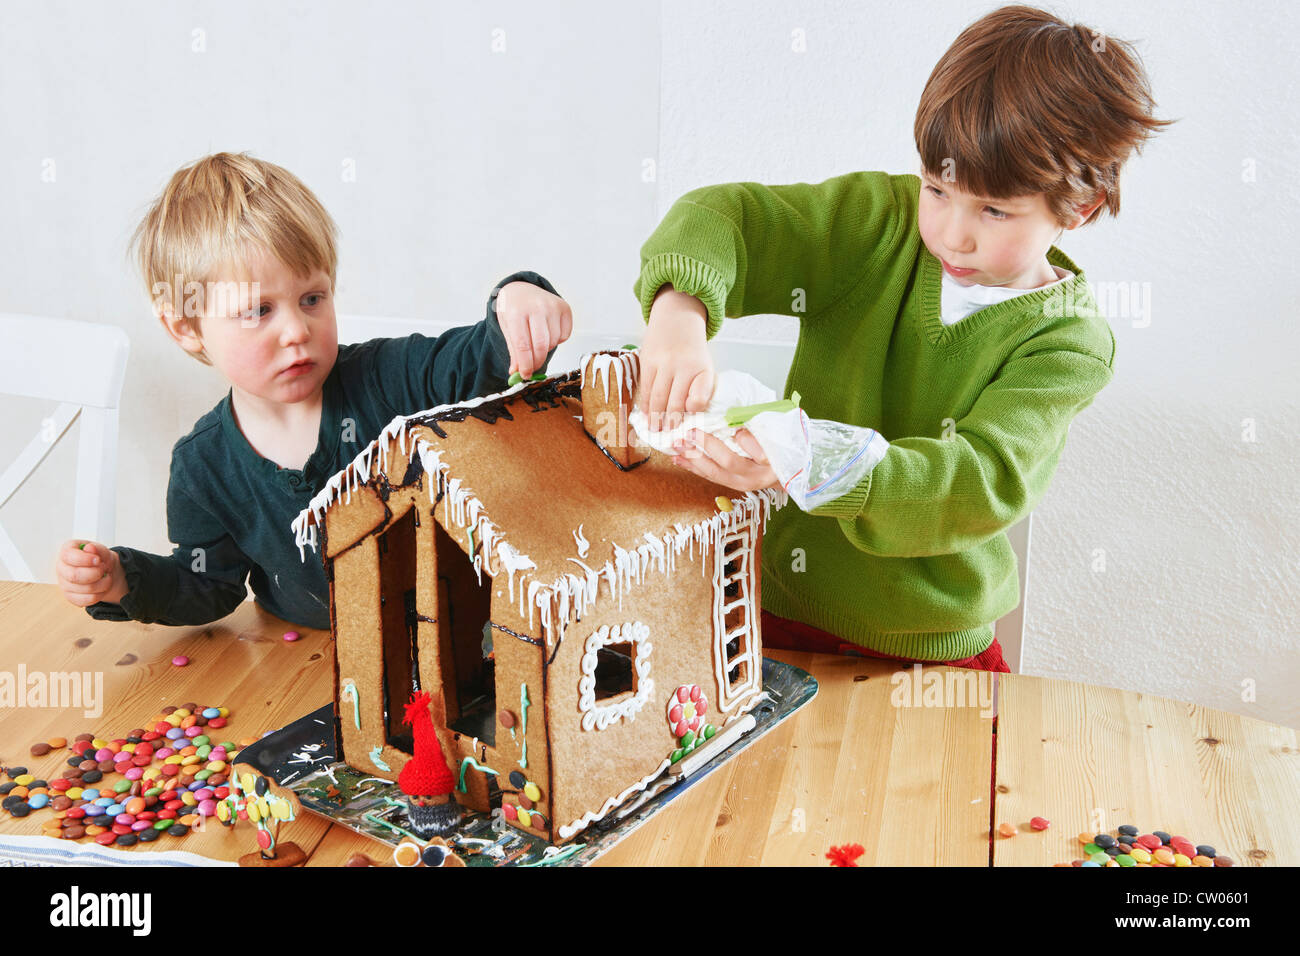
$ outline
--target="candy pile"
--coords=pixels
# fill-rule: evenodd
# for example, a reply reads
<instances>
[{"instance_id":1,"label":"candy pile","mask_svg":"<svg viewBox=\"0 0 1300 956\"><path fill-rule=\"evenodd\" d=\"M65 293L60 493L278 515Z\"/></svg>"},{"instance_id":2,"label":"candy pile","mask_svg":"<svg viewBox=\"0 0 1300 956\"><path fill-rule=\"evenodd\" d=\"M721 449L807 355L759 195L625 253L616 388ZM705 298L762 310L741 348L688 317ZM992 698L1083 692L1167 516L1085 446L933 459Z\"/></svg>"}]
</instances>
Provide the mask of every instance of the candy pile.
<instances>
[{"instance_id":1,"label":"candy pile","mask_svg":"<svg viewBox=\"0 0 1300 956\"><path fill-rule=\"evenodd\" d=\"M1157 830L1149 834L1140 834L1136 826L1127 824L1119 826L1116 835L1079 833L1078 838L1085 858L1053 865L1057 867L1184 867L1191 866L1214 867L1229 867L1234 864L1230 858L1218 854L1212 845L1195 845L1185 838Z\"/></svg>"},{"instance_id":2,"label":"candy pile","mask_svg":"<svg viewBox=\"0 0 1300 956\"><path fill-rule=\"evenodd\" d=\"M257 737L214 744L208 732L225 727L230 713L225 707L203 707L190 703L165 707L147 729L135 728L122 739L101 739L90 733L80 734L70 743L63 737L31 745L31 756L38 757L66 749L72 751L58 777L45 781L22 767L3 768L10 781L0 785L1 806L15 817L24 817L34 810L50 807L54 816L42 825L44 835L67 839L90 837L102 845L128 846L157 839L163 833L176 837L184 836L203 818L216 814L218 802L230 795L226 777L239 748L256 742ZM121 775L114 783L104 779L112 775Z\"/></svg>"}]
</instances>

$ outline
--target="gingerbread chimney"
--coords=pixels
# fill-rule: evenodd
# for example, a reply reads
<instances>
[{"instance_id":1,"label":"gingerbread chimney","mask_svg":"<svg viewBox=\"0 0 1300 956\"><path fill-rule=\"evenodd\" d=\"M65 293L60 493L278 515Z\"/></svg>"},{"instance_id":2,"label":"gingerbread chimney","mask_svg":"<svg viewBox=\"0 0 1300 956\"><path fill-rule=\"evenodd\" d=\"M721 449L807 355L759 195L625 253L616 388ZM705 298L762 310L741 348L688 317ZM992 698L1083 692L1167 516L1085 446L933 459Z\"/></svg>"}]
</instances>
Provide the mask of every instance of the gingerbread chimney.
<instances>
[{"instance_id":1,"label":"gingerbread chimney","mask_svg":"<svg viewBox=\"0 0 1300 956\"><path fill-rule=\"evenodd\" d=\"M624 471L649 459L651 449L640 441L627 420L633 405L639 374L639 358L634 349L619 349L592 353L584 358L582 368L582 403L584 428L606 455Z\"/></svg>"}]
</instances>

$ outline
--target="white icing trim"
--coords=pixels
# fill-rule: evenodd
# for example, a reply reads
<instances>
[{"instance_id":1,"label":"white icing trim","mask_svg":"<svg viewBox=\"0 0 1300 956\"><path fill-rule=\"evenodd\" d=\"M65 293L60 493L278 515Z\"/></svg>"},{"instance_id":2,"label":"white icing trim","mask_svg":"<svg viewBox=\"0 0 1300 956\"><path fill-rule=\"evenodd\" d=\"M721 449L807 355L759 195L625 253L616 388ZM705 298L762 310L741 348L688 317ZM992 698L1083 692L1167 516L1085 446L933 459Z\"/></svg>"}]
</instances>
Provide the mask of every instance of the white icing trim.
<instances>
[{"instance_id":1,"label":"white icing trim","mask_svg":"<svg viewBox=\"0 0 1300 956\"><path fill-rule=\"evenodd\" d=\"M567 839L597 820L601 819L613 809L621 804L635 792L645 789L651 782L661 775L670 764L670 760L666 757L661 764L652 772L628 788L617 796L609 798L598 812L587 812L580 818L567 825L561 825L556 831L562 839Z\"/></svg>"},{"instance_id":2,"label":"white icing trim","mask_svg":"<svg viewBox=\"0 0 1300 956\"><path fill-rule=\"evenodd\" d=\"M713 586L713 657L718 711L723 714L733 709L745 695L761 687L761 661L755 651L755 612L750 585L750 575L759 573L757 568L752 568L754 530L750 527L742 527L724 535L715 551ZM729 679L729 662L726 647L733 634L741 634L742 651L732 659L746 665L747 679L733 687ZM740 542L741 546L730 560L738 560L741 566L734 580L739 584L739 595L729 603L726 593L726 547L733 542ZM742 626L729 633L726 629L726 611L739 605L744 614Z\"/></svg>"},{"instance_id":3,"label":"white icing trim","mask_svg":"<svg viewBox=\"0 0 1300 956\"><path fill-rule=\"evenodd\" d=\"M584 355L580 363L581 375L580 384L585 387L585 377L588 364L592 366L593 386L597 384L603 373L604 379L604 399L609 402L611 371L616 382L616 399L620 400L625 379L629 386L629 394L634 394L639 377L639 357L634 350L618 350L617 352L607 351L591 353Z\"/></svg>"},{"instance_id":4,"label":"white icing trim","mask_svg":"<svg viewBox=\"0 0 1300 956\"><path fill-rule=\"evenodd\" d=\"M650 657L653 648L649 640L650 632L648 626L638 620L618 625L604 625L592 633L585 643L580 665L582 676L579 681L579 710L582 714L581 724L583 731L602 730L624 717L632 721L653 693ZM598 705L595 698L595 678L600 648L617 643L632 643L635 647L635 658L633 662L637 676L637 691L611 705Z\"/></svg>"}]
</instances>

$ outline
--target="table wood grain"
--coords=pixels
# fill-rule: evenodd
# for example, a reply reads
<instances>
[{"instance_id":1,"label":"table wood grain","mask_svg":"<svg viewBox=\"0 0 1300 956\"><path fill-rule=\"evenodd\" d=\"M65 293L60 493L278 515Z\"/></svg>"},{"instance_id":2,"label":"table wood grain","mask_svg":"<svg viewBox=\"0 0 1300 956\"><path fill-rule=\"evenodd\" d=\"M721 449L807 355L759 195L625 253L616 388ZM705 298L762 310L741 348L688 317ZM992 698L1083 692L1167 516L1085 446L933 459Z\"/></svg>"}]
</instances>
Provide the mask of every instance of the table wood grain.
<instances>
[{"instance_id":1,"label":"table wood grain","mask_svg":"<svg viewBox=\"0 0 1300 956\"><path fill-rule=\"evenodd\" d=\"M865 847L858 865L1045 866L1077 856L1075 834L1131 822L1146 830L1161 828L1212 844L1244 865L1300 865L1300 830L1295 812L1300 786L1300 759L1295 730L1148 695L1022 676L979 677L997 688L997 734L991 714L971 699L961 705L921 706L899 701L898 669L884 661L768 650L768 655L810 671L820 683L817 697L771 733L697 784L597 861L610 866L716 865L825 866L829 847L854 842ZM210 626L183 627L95 621L65 601L54 585L0 582L0 669L9 672L98 674L102 680L102 713L91 719L77 707L13 707L0 710L0 761L51 778L67 754L32 758L27 749L36 741L88 731L117 736L150 720L164 705L194 702L231 708L230 738L238 740L278 728L328 702L332 693L332 649L328 632L288 625L251 602ZM306 850L311 866L339 866L356 852L391 863L391 848L307 811L280 833ZM180 848L216 859L233 860L254 848L251 828L226 829L214 823L178 841L166 838L127 852ZM37 834L48 810L24 818L0 817L5 832ZM919 673L958 683L978 678L952 668L925 668ZM1015 838L992 838L993 827L1006 820L1020 826ZM1026 822L1037 814L1053 820L1049 831L1032 832ZM996 789L990 776L995 739L997 748ZM186 668L171 665L178 653L192 660ZM281 639L290 628L303 635L296 643Z\"/></svg>"}]
</instances>

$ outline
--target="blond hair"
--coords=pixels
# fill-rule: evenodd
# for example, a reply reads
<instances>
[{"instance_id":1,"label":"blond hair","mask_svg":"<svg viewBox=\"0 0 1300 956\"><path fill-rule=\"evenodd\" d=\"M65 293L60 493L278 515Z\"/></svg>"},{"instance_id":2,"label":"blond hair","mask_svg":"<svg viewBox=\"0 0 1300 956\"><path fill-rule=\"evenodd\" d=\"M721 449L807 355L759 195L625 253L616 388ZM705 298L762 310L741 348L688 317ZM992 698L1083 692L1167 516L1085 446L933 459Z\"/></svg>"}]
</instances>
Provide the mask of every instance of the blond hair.
<instances>
[{"instance_id":1,"label":"blond hair","mask_svg":"<svg viewBox=\"0 0 1300 956\"><path fill-rule=\"evenodd\" d=\"M1154 102L1146 74L1133 45L1033 7L1015 5L998 8L967 27L939 60L925 86L915 118L914 135L924 170L937 179L947 171L963 191L983 197L1004 199L1032 193L1044 193L1051 214L1062 228L1072 223L1075 206L1105 200L1085 221L1090 223L1104 212L1116 217L1120 208L1120 169L1154 132L1174 122L1153 117Z\"/></svg>"},{"instance_id":2,"label":"blond hair","mask_svg":"<svg viewBox=\"0 0 1300 956\"><path fill-rule=\"evenodd\" d=\"M161 322L165 308L188 320L196 317L185 288L212 282L223 267L244 265L253 247L260 247L301 277L321 270L328 275L333 289L337 271L336 225L314 194L294 175L280 166L240 153L221 152L203 158L175 172L131 236L130 249L140 269ZM204 364L212 365L205 354L188 353ZM199 333L197 321L189 324L195 335Z\"/></svg>"}]
</instances>

